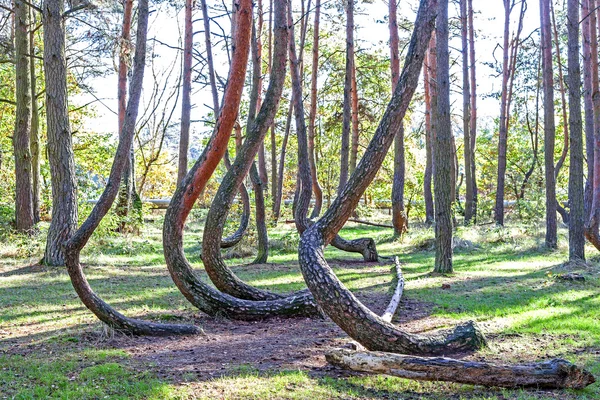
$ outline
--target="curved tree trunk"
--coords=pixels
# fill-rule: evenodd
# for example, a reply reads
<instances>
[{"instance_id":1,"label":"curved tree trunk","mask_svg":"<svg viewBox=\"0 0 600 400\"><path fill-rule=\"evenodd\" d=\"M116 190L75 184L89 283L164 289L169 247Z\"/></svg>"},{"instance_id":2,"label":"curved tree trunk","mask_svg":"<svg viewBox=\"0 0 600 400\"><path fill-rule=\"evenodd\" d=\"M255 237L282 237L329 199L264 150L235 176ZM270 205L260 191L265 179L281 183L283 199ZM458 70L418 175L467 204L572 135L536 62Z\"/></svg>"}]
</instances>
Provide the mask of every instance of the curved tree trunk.
<instances>
[{"instance_id":1,"label":"curved tree trunk","mask_svg":"<svg viewBox=\"0 0 600 400\"><path fill-rule=\"evenodd\" d=\"M67 102L67 73L65 55L65 41L64 20L62 16L64 9L63 3L46 0L44 4L43 24L44 28L44 68L46 87L47 147L52 185L52 218L47 238L44 260L45 265L65 265L65 251L64 246L77 228L77 211L76 182L71 132L69 124Z\"/></svg>"},{"instance_id":2,"label":"curved tree trunk","mask_svg":"<svg viewBox=\"0 0 600 400\"><path fill-rule=\"evenodd\" d=\"M239 193L242 203L243 210L240 219L240 223L237 230L229 236L221 240L220 247L222 249L230 248L239 243L245 234L246 231L249 224L250 214L250 201L247 189L244 183L242 182L239 188ZM223 160L228 171L231 167L228 150L226 150Z\"/></svg>"},{"instance_id":3,"label":"curved tree trunk","mask_svg":"<svg viewBox=\"0 0 600 400\"><path fill-rule=\"evenodd\" d=\"M453 151L453 140L450 116L449 63L448 40L448 0L439 0L438 7L438 15L436 21L436 55L437 70L436 74L437 80L436 84L437 106L435 110L435 125L434 156L436 163L434 178L435 208L435 235L436 251L434 271L440 273L453 273L452 256L452 241L453 229L452 210L454 179L452 166L454 162Z\"/></svg>"},{"instance_id":4,"label":"curved tree trunk","mask_svg":"<svg viewBox=\"0 0 600 400\"><path fill-rule=\"evenodd\" d=\"M579 1L567 0L567 9L568 51L568 73L569 105L570 153L569 178L569 200L570 204L569 227L569 260L585 260L584 220L583 155L582 121L581 106L581 82L579 38Z\"/></svg>"},{"instance_id":5,"label":"curved tree trunk","mask_svg":"<svg viewBox=\"0 0 600 400\"><path fill-rule=\"evenodd\" d=\"M408 334L381 318L362 305L349 290L345 288L327 264L323 254L324 248L335 236L349 217L366 189L375 176L383 161L409 105L416 88L424 56L434 24L437 8L437 0L421 0L403 71L393 96L371 141L359 165L340 194L321 218L301 235L299 247L299 259L304 278L317 302L333 321L354 339L369 349L416 354L436 354L480 347L485 339L472 323L464 325L450 332L444 332L429 336ZM310 175L303 174L303 180L310 180ZM297 214L296 219L297 224L301 216Z\"/></svg>"},{"instance_id":6,"label":"curved tree trunk","mask_svg":"<svg viewBox=\"0 0 600 400\"><path fill-rule=\"evenodd\" d=\"M201 332L199 328L188 325L162 324L129 318L116 311L93 292L84 274L79 261L80 253L98 225L109 210L118 192L122 174L128 159L133 138L143 82L148 20L148 0L139 0L138 25L136 39L136 49L134 59L134 69L130 89L130 96L116 154L105 190L89 216L81 226L67 242L65 251L67 269L74 287L82 302L89 309L101 320L116 330L123 331L134 334L161 336L175 334L193 334ZM47 1L44 6L45 34L62 40L54 42L45 41L47 52L49 43L55 45L50 47L56 51L60 45L64 45L63 6L62 2ZM65 107L59 117L68 128L68 116ZM66 86L66 72L62 77L61 83ZM63 51L57 51L58 55L63 53L62 62L63 67L65 61ZM71 155L70 161L74 160Z\"/></svg>"},{"instance_id":7,"label":"curved tree trunk","mask_svg":"<svg viewBox=\"0 0 600 400\"><path fill-rule=\"evenodd\" d=\"M29 7L26 3L20 0L16 0L14 5L15 37L15 96L16 100L15 121L15 126L13 138L13 144L15 163L15 218L17 231L32 234L34 227L33 193L32 188L32 158L30 148L30 140L32 120L31 99L31 85L29 47L30 14Z\"/></svg>"},{"instance_id":8,"label":"curved tree trunk","mask_svg":"<svg viewBox=\"0 0 600 400\"><path fill-rule=\"evenodd\" d=\"M540 5L541 27L542 71L544 98L544 144L545 166L546 211L546 234L545 243L548 248L557 248L557 223L556 180L554 161L555 137L554 93L552 51L552 45L550 11L550 0L541 0Z\"/></svg>"},{"instance_id":9,"label":"curved tree trunk","mask_svg":"<svg viewBox=\"0 0 600 400\"><path fill-rule=\"evenodd\" d=\"M198 279L183 253L182 234L184 222L200 192L204 187L223 155L237 115L243 88L249 49L252 13L250 0L240 0L238 5L234 52L232 60L229 79L215 132L206 148L175 193L166 214L163 233L164 254L170 274L178 288L191 303L209 315L221 315L230 318L253 320L279 315L312 315L317 311L309 295L303 294L270 301L255 301L243 300L221 292ZM280 79L271 79L265 101L234 163L224 179L219 191L229 196L237 190L236 180L242 180L248 171L267 129L272 123L283 86L288 38L288 29L285 18L286 7L284 2L275 2L275 27L276 31L274 65L272 70L278 69L279 73L272 73ZM206 231L203 240L203 259L209 263L213 260L213 254L218 254L219 250L220 234L211 238ZM208 214L223 219L221 210L217 210L214 201ZM221 225L209 223L207 218L206 226L222 230ZM232 201L226 200L224 204L228 205Z\"/></svg>"}]
</instances>

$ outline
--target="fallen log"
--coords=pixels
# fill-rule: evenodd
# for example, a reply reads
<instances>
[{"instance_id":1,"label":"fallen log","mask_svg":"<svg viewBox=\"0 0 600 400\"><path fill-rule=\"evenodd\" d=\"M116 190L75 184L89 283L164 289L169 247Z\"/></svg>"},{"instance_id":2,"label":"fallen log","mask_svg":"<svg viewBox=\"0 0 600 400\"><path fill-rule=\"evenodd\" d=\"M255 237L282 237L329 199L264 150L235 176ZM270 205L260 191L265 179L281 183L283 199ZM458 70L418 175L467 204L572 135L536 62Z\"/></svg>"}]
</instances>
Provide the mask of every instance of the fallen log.
<instances>
[{"instance_id":1,"label":"fallen log","mask_svg":"<svg viewBox=\"0 0 600 400\"><path fill-rule=\"evenodd\" d=\"M403 293L404 283L405 283L401 269L400 262L396 255L394 258L395 267L397 276L397 286L388 306L380 318L390 323L392 319L400 302Z\"/></svg>"},{"instance_id":2,"label":"fallen log","mask_svg":"<svg viewBox=\"0 0 600 400\"><path fill-rule=\"evenodd\" d=\"M345 349L335 349L326 354L327 361L332 364L349 370L385 374L410 379L428 381L442 381L494 387L516 388L581 389L595 382L595 377L589 372L561 358L539 363L508 365L469 361L464 361L442 357L425 357L402 355L393 353L365 351L353 351Z\"/></svg>"},{"instance_id":3,"label":"fallen log","mask_svg":"<svg viewBox=\"0 0 600 400\"><path fill-rule=\"evenodd\" d=\"M377 223L363 220L352 218L351 218L347 221L376 227L388 228L393 229L393 226L388 224Z\"/></svg>"}]
</instances>

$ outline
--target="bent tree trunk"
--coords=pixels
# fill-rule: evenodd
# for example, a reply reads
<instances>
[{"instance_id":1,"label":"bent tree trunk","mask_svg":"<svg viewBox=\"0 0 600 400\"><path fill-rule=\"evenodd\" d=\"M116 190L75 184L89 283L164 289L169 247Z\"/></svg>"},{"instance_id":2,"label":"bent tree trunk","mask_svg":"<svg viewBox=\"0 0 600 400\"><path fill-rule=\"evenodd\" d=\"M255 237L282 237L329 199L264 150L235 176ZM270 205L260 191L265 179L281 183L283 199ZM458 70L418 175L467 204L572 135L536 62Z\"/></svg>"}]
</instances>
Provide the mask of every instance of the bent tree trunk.
<instances>
[{"instance_id":1,"label":"bent tree trunk","mask_svg":"<svg viewBox=\"0 0 600 400\"><path fill-rule=\"evenodd\" d=\"M452 330L426 336L407 333L378 316L366 307L341 283L327 263L324 257L324 248L335 236L350 216L364 192L375 176L383 161L404 116L416 88L423 59L434 24L437 8L437 0L421 0L403 71L398 84L379 125L357 168L340 194L321 218L301 235L299 247L299 260L304 278L316 301L332 320L354 339L369 349L414 354L436 354L481 347L486 340L472 322Z\"/></svg>"},{"instance_id":2,"label":"bent tree trunk","mask_svg":"<svg viewBox=\"0 0 600 400\"><path fill-rule=\"evenodd\" d=\"M134 69L130 89L130 96L127 106L127 110L115 157L106 187L98 202L87 219L67 243L65 248L67 269L74 287L84 305L106 324L117 330L135 334L161 336L175 334L195 334L201 332L199 328L189 325L163 324L129 318L120 313L106 303L97 295L92 290L84 274L79 260L81 251L103 218L109 210L117 195L122 174L129 157L135 129L143 81L148 21L148 0L140 0L139 5L136 49L134 59ZM47 15L52 16L45 30L45 34L53 34L60 38L59 44L64 44L65 31L62 24L63 2L47 1L44 7L44 11ZM56 116L68 127L68 116L66 106L61 114ZM66 85L66 72L62 77L61 84ZM66 62L62 51L57 54L63 54L62 65Z\"/></svg>"},{"instance_id":3,"label":"bent tree trunk","mask_svg":"<svg viewBox=\"0 0 600 400\"><path fill-rule=\"evenodd\" d=\"M44 68L46 87L47 147L52 185L52 218L47 237L44 261L45 265L65 265L65 254L64 245L77 228L77 212L76 183L72 140L68 117L67 100L67 75L65 55L65 43L64 20L62 16L64 9L63 3L46 0L44 4L43 24L44 28Z\"/></svg>"},{"instance_id":4,"label":"bent tree trunk","mask_svg":"<svg viewBox=\"0 0 600 400\"><path fill-rule=\"evenodd\" d=\"M486 386L511 388L582 389L596 381L591 373L563 359L555 359L545 362L533 364L504 365L470 361L464 361L441 357L419 357L379 352L353 351L345 349L337 349L326 354L326 359L330 363L350 370L385 374L410 379L426 381L443 381Z\"/></svg>"},{"instance_id":5,"label":"bent tree trunk","mask_svg":"<svg viewBox=\"0 0 600 400\"><path fill-rule=\"evenodd\" d=\"M238 191L242 202L243 209L238 228L234 233L227 237L222 239L220 245L221 249L231 248L232 247L239 243L245 234L249 224L250 214L250 201L247 189L244 183L241 184ZM231 163L227 149L223 159L226 169L231 169Z\"/></svg>"},{"instance_id":6,"label":"bent tree trunk","mask_svg":"<svg viewBox=\"0 0 600 400\"><path fill-rule=\"evenodd\" d=\"M198 279L183 252L183 225L192 207L223 155L237 115L241 98L248 58L252 20L251 0L239 0L234 39L235 43L228 83L215 131L205 150L177 189L167 210L163 231L164 252L167 265L172 278L179 289L190 302L208 315L220 315L230 318L252 320L278 315L313 315L316 310L309 296L302 295L267 301L253 301L240 299L219 291ZM288 29L285 18L286 8L285 2L275 2L276 54L277 66L284 71L286 60L285 54L288 40ZM271 126L283 84L281 79L270 79L266 98L274 101L266 101L257 116L253 129L257 126ZM256 151L249 158L250 152L241 150L228 174L241 180L249 168L243 168L246 158L254 159ZM210 244L203 240L204 257L212 258ZM241 147L248 146L258 147L260 140L248 141ZM237 186L233 179L225 179L233 189ZM223 185L219 190L225 191Z\"/></svg>"}]
</instances>

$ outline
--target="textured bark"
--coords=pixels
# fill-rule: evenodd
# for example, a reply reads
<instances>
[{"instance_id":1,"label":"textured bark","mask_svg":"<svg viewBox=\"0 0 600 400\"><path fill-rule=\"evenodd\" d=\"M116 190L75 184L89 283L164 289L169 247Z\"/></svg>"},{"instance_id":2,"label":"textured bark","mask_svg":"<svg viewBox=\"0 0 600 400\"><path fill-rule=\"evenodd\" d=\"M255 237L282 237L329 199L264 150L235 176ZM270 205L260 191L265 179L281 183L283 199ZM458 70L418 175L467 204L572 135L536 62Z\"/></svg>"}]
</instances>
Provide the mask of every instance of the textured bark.
<instances>
[{"instance_id":1,"label":"textured bark","mask_svg":"<svg viewBox=\"0 0 600 400\"><path fill-rule=\"evenodd\" d=\"M37 81L36 58L31 56L30 66L31 92L31 129L30 140L31 162L32 190L32 196L33 220L36 225L40 221L40 143L39 120L40 115L39 111L39 107L37 99ZM31 55L36 55L35 30L30 28L29 39L29 47ZM30 7L31 24L35 27L36 23L35 13Z\"/></svg>"},{"instance_id":2,"label":"textured bark","mask_svg":"<svg viewBox=\"0 0 600 400\"><path fill-rule=\"evenodd\" d=\"M442 357L417 357L379 352L353 351L345 349L337 349L327 353L326 358L329 363L349 370L385 374L410 379L426 381L442 381L494 387L519 388L569 389L582 389L595 382L595 378L590 372L562 359L555 359L541 363L509 365L470 361L465 361Z\"/></svg>"},{"instance_id":3,"label":"textured bark","mask_svg":"<svg viewBox=\"0 0 600 400\"><path fill-rule=\"evenodd\" d=\"M328 316L349 335L370 350L377 350L418 354L436 354L480 347L485 340L472 323L461 326L453 331L428 336L410 334L402 331L369 310L341 283L327 263L323 255L324 248L335 236L350 216L364 192L375 176L383 161L404 116L417 85L424 55L433 29L437 7L436 0L421 0L414 29L399 82L379 125L356 170L342 191L322 217L301 235L299 247L299 260L303 275L317 302ZM306 176L301 174L303 180L311 178ZM301 215L296 214L296 224Z\"/></svg>"},{"instance_id":4,"label":"textured bark","mask_svg":"<svg viewBox=\"0 0 600 400\"><path fill-rule=\"evenodd\" d=\"M349 174L353 173L356 167L358 157L359 137L358 101L357 81L356 74L356 65L354 53L354 47L352 53L353 60L352 63L352 69L350 70L351 76L351 142L349 158ZM353 48L354 46L354 40L353 43Z\"/></svg>"},{"instance_id":5,"label":"textured bark","mask_svg":"<svg viewBox=\"0 0 600 400\"><path fill-rule=\"evenodd\" d=\"M304 232L310 224L307 218L308 211L312 194L312 183L308 152L308 145L307 130L304 117L304 112L302 89L300 74L300 66L301 62L296 53L295 42L291 39L289 48L292 82L292 95L297 134L298 148L298 182L294 200L294 205L293 209L296 226L300 233ZM349 252L356 252L362 254L365 261L378 261L378 256L374 240L370 238L362 238L348 241L342 238L338 235L334 235L331 241L332 245L337 248ZM292 25L291 11L288 16L288 23ZM291 29L291 35L293 38L293 26Z\"/></svg>"},{"instance_id":6,"label":"textured bark","mask_svg":"<svg viewBox=\"0 0 600 400\"><path fill-rule=\"evenodd\" d=\"M592 196L594 177L594 112L592 98L592 87L591 46L590 31L589 0L583 0L581 3L581 11L583 19L582 24L583 82L584 120L586 144L587 170L587 176L584 194L585 200L585 221L589 220L592 202ZM597 42L592 45L598 46Z\"/></svg>"},{"instance_id":7,"label":"textured bark","mask_svg":"<svg viewBox=\"0 0 600 400\"><path fill-rule=\"evenodd\" d=\"M193 34L193 25L192 16L193 0L185 0L184 25L183 69L183 77L181 90L182 90L181 125L180 130L178 167L177 180L178 186L187 173L189 142L191 118L191 86L192 64ZM207 25L209 21L205 19ZM209 36L211 31L208 31Z\"/></svg>"},{"instance_id":8,"label":"textured bark","mask_svg":"<svg viewBox=\"0 0 600 400\"><path fill-rule=\"evenodd\" d=\"M557 248L557 224L556 179L554 161L555 136L554 91L553 72L551 27L550 12L550 0L540 0L540 7L541 33L542 69L542 74L544 97L544 144L545 166L546 213L546 230L545 243L548 248Z\"/></svg>"},{"instance_id":9,"label":"textured bark","mask_svg":"<svg viewBox=\"0 0 600 400\"><path fill-rule=\"evenodd\" d=\"M473 179L471 175L473 170L471 165L473 162L473 156L471 148L471 140L470 136L471 120L470 122L471 113L470 109L471 105L471 94L469 70L468 41L468 23L467 0L460 0L461 37L462 47L461 51L462 55L463 91L463 111L464 155L465 187L465 197L464 220L465 225L469 225L472 221L474 216L473 187Z\"/></svg>"},{"instance_id":10,"label":"textured bark","mask_svg":"<svg viewBox=\"0 0 600 400\"><path fill-rule=\"evenodd\" d=\"M352 72L354 68L354 0L345 0L346 16L346 57L343 104L343 115L341 139L340 162L340 172L338 190L338 196L348 180L349 170L349 164L350 142L352 119Z\"/></svg>"},{"instance_id":11,"label":"textured bark","mask_svg":"<svg viewBox=\"0 0 600 400\"><path fill-rule=\"evenodd\" d=\"M263 264L267 262L269 251L268 235L266 223L265 206L263 183L262 182L255 164L253 164L250 171L250 175L253 186L255 197L255 222L257 230L257 236L258 240L257 247L257 254L255 258L252 262L252 264Z\"/></svg>"},{"instance_id":12,"label":"textured bark","mask_svg":"<svg viewBox=\"0 0 600 400\"><path fill-rule=\"evenodd\" d=\"M315 144L316 126L315 126L317 110L317 87L319 60L319 32L320 16L321 0L316 0L313 33L312 63L311 80L310 105L308 131L308 154L310 166L312 183L312 188L315 199L315 205L311 214L311 218L317 218L320 214L322 207L323 198L322 189L318 180L317 168L315 156Z\"/></svg>"},{"instance_id":13,"label":"textured bark","mask_svg":"<svg viewBox=\"0 0 600 400\"><path fill-rule=\"evenodd\" d=\"M471 171L473 198L473 223L476 223L477 219L477 211L478 193L476 173L476 164L475 160L476 148L477 122L477 96L475 47L473 13L472 0L467 0L468 14L469 46L470 72L471 103L470 108L471 113L470 118L470 136L471 144L470 148L472 157L471 167Z\"/></svg>"},{"instance_id":14,"label":"textured bark","mask_svg":"<svg viewBox=\"0 0 600 400\"><path fill-rule=\"evenodd\" d=\"M579 1L567 0L567 9L568 49L568 71L569 107L570 150L569 183L569 201L570 205L569 228L569 260L585 260L584 218L584 195L583 182L584 178L583 165L583 146L581 100L581 74L579 57L580 53L579 38Z\"/></svg>"},{"instance_id":15,"label":"textured bark","mask_svg":"<svg viewBox=\"0 0 600 400\"><path fill-rule=\"evenodd\" d=\"M424 191L425 213L425 221L428 226L434 223L434 206L432 188L433 160L433 112L434 88L432 80L435 80L435 32L432 32L431 39L428 50L426 54L424 68L424 92L425 114L425 130L426 164L424 174Z\"/></svg>"},{"instance_id":16,"label":"textured bark","mask_svg":"<svg viewBox=\"0 0 600 400\"><path fill-rule=\"evenodd\" d=\"M28 5L24 1L16 0L14 5L15 41L15 96L16 100L15 121L15 126L13 138L13 144L15 163L15 226L18 232L33 233L34 225L32 179L32 163L30 147L30 141L32 117L31 102L31 87L29 47L29 40L30 14Z\"/></svg>"},{"instance_id":17,"label":"textured bark","mask_svg":"<svg viewBox=\"0 0 600 400\"><path fill-rule=\"evenodd\" d=\"M65 5L61 2L46 0L43 6L44 50L44 68L46 88L47 148L52 185L52 218L47 237L44 259L44 263L48 265L65 265L65 253L64 246L77 228L77 211L76 182L71 132L69 124L67 102L67 74L65 54L65 32L63 14Z\"/></svg>"},{"instance_id":18,"label":"textured bark","mask_svg":"<svg viewBox=\"0 0 600 400\"><path fill-rule=\"evenodd\" d=\"M434 176L435 214L435 247L436 251L434 271L440 273L449 273L453 272L452 259L452 246L453 224L452 218L453 186L453 180L452 166L454 162L452 144L452 135L450 115L449 64L448 37L448 0L439 0L438 5L438 12L436 20L436 62L437 66L436 81L437 106L435 110L435 124L434 157L436 161Z\"/></svg>"},{"instance_id":19,"label":"textured bark","mask_svg":"<svg viewBox=\"0 0 600 400\"><path fill-rule=\"evenodd\" d=\"M194 326L174 324L163 324L129 318L120 313L110 306L94 293L85 276L79 260L81 251L103 218L110 209L118 193L122 174L128 159L133 139L143 83L148 21L148 0L140 0L138 7L138 23L136 37L136 48L133 63L134 67L130 87L130 94L115 157L105 189L90 215L69 240L66 245L66 265L73 285L82 302L91 311L102 321L116 330L133 334L161 336L176 334L199 334L202 330ZM64 27L62 23L63 3L48 0L44 6L45 36L49 31L64 38ZM66 108L61 118L68 122ZM66 73L62 82L66 87ZM64 63L64 52L62 62Z\"/></svg>"},{"instance_id":20,"label":"textured bark","mask_svg":"<svg viewBox=\"0 0 600 400\"><path fill-rule=\"evenodd\" d=\"M591 52L591 69L592 91L593 113L594 143L594 160L593 183L591 207L590 214L585 229L585 237L600 251L600 235L598 231L600 223L600 93L598 71L598 36L596 24L599 20L595 10L597 5L595 0L589 0L588 7L589 11Z\"/></svg>"},{"instance_id":21,"label":"textured bark","mask_svg":"<svg viewBox=\"0 0 600 400\"><path fill-rule=\"evenodd\" d=\"M125 120L127 104L127 85L130 56L132 47L131 43L131 30L133 7L133 0L126 0L124 3L124 10L119 50L118 83L118 121L119 125L118 129L119 135L122 135L123 125ZM126 229L126 223L124 218L128 216L131 208L133 196L133 185L134 177L132 172L133 166L133 151L132 151L126 163L118 196L116 208L116 213L121 219L118 230L122 232Z\"/></svg>"},{"instance_id":22,"label":"textured bark","mask_svg":"<svg viewBox=\"0 0 600 400\"><path fill-rule=\"evenodd\" d=\"M239 187L239 193L243 208L241 217L240 218L240 223L237 230L229 236L221 240L220 247L222 249L230 248L239 243L245 234L249 224L250 214L250 201L247 189L244 183L242 182ZM228 170L231 168L231 163L229 157L228 151L226 150L223 160Z\"/></svg>"},{"instance_id":23,"label":"textured bark","mask_svg":"<svg viewBox=\"0 0 600 400\"><path fill-rule=\"evenodd\" d=\"M253 301L241 299L219 291L198 279L183 253L182 231L184 222L200 191L204 187L222 156L233 127L241 99L248 55L252 19L251 2L247 0L240 0L238 4L235 43L229 78L221 111L215 131L207 147L176 191L166 214L163 232L164 253L169 271L175 283L187 299L202 311L210 315L220 315L230 318L253 320L279 315L312 315L317 311L309 294L305 293L266 301ZM275 27L276 33L273 75L263 104L231 168L227 173L218 191L229 198L237 188L237 180L241 181L247 173L268 128L272 124L283 85L285 71L288 31L285 17L286 9L285 2L275 2ZM222 231L222 224L209 222L215 217L217 222L226 213L231 200L225 199L226 210L218 210L214 200L205 226L220 232L217 236L205 234L203 240L203 258L207 271L212 279L219 276L210 271L213 262L218 262L220 235ZM217 194L214 199L221 202L221 195ZM257 291L240 281L242 285ZM234 274L230 277L237 279Z\"/></svg>"},{"instance_id":24,"label":"textured bark","mask_svg":"<svg viewBox=\"0 0 600 400\"><path fill-rule=\"evenodd\" d=\"M404 127L402 126L395 139L394 148L394 171L392 191L392 223L395 235L400 236L408 230L408 222L404 206L404 191L405 169L404 146ZM391 0L389 3L389 21L390 43L390 65L392 81L392 92L397 84L399 77L399 43L397 19L397 7L396 0Z\"/></svg>"},{"instance_id":25,"label":"textured bark","mask_svg":"<svg viewBox=\"0 0 600 400\"><path fill-rule=\"evenodd\" d=\"M503 47L502 78L499 125L498 159L497 180L495 201L494 214L494 220L497 225L504 225L504 208L505 186L506 163L509 107L508 106L510 101L509 94L509 82L511 74L511 68L512 62L511 58L510 25L510 17L513 6L513 0L503 0L504 8L504 38Z\"/></svg>"},{"instance_id":26,"label":"textured bark","mask_svg":"<svg viewBox=\"0 0 600 400\"><path fill-rule=\"evenodd\" d=\"M395 137L394 144L394 169L392 189L392 224L394 227L394 234L401 237L408 229L408 219L405 211L404 200L405 168L404 129L403 122L402 121L401 125Z\"/></svg>"}]
</instances>

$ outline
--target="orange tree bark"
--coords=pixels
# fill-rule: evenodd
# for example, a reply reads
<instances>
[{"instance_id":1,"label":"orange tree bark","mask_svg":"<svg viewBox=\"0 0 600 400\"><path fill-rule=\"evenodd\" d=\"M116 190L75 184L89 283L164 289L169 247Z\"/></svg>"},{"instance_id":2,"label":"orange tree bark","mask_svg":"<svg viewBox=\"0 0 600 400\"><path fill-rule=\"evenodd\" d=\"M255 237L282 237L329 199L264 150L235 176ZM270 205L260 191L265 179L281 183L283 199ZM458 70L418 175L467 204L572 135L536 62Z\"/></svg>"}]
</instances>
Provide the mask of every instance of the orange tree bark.
<instances>
[{"instance_id":1,"label":"orange tree bark","mask_svg":"<svg viewBox=\"0 0 600 400\"><path fill-rule=\"evenodd\" d=\"M550 11L550 0L540 0L540 7L541 33L542 69L542 74L544 97L544 138L545 172L546 208L546 232L545 243L548 248L557 248L557 242L556 177L554 169L555 129L553 68L552 55L552 45Z\"/></svg>"},{"instance_id":2,"label":"orange tree bark","mask_svg":"<svg viewBox=\"0 0 600 400\"><path fill-rule=\"evenodd\" d=\"M428 336L406 333L369 310L341 283L327 263L324 257L324 247L329 244L350 216L364 192L375 176L383 161L404 116L416 88L423 59L434 24L437 8L437 0L421 0L418 13L402 73L392 98L366 151L357 168L340 194L320 219L301 234L299 249L299 260L304 278L319 305L332 320L354 339L369 349L414 354L428 354L447 353L453 350L468 349L481 346L484 339L472 324L464 325L453 331Z\"/></svg>"},{"instance_id":3,"label":"orange tree bark","mask_svg":"<svg viewBox=\"0 0 600 400\"><path fill-rule=\"evenodd\" d=\"M584 223L583 154L582 120L581 107L581 83L579 36L579 1L567 0L568 58L569 117L570 142L569 175L569 195L570 209L569 232L569 260L585 260L585 255Z\"/></svg>"},{"instance_id":4,"label":"orange tree bark","mask_svg":"<svg viewBox=\"0 0 600 400\"><path fill-rule=\"evenodd\" d=\"M180 290L189 301L205 313L240 319L259 319L277 315L313 315L317 310L309 295L303 294L270 300L256 301L241 299L219 291L197 278L183 252L182 241L182 230L185 219L198 195L217 165L223 154L234 124L242 93L248 56L252 19L251 0L239 0L234 50L230 73L222 107L215 132L204 152L176 191L166 214L163 235L164 252L170 274ZM285 74L288 28L285 18L286 6L285 2L275 1L276 20L274 26L276 31L274 65L266 99L232 166L227 173L219 190L230 198L234 195L238 185L247 173L269 126L273 120L283 85ZM221 233L216 236L205 234L203 242L203 259L208 266L207 271L219 261L217 257ZM219 210L217 206L221 195L217 194L211 207L210 218L220 219L227 215L227 210ZM222 224L207 222L206 227L222 232ZM226 203L230 204L231 200L226 199Z\"/></svg>"},{"instance_id":5,"label":"orange tree bark","mask_svg":"<svg viewBox=\"0 0 600 400\"><path fill-rule=\"evenodd\" d=\"M118 312L94 293L86 278L80 263L80 253L103 218L110 209L119 190L119 184L126 164L128 160L133 139L143 83L148 21L148 0L140 0L138 8L138 22L136 38L136 49L134 59L134 71L131 79L130 94L125 117L115 157L105 190L89 216L69 240L66 245L66 266L75 290L86 307L92 311L98 318L108 325L117 330L134 334L159 336L175 334L191 334L200 333L200 329L194 326L173 324L163 324L129 318ZM45 34L61 36L64 41L64 25L62 25L63 3L48 0L44 5L45 19L48 23L45 30ZM68 124L68 115L65 108L60 118ZM66 88L66 72L61 79ZM45 40L46 45L45 52L49 46Z\"/></svg>"}]
</instances>

